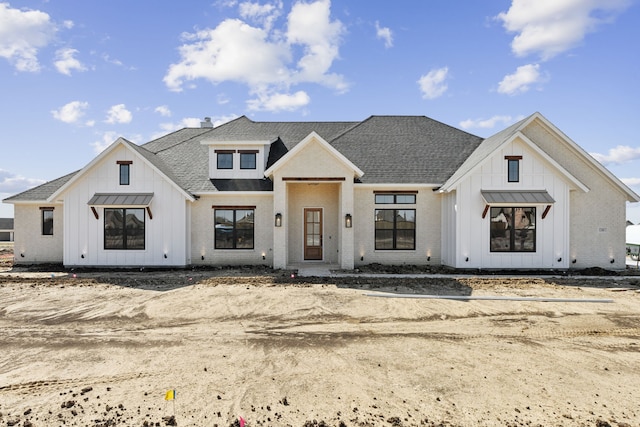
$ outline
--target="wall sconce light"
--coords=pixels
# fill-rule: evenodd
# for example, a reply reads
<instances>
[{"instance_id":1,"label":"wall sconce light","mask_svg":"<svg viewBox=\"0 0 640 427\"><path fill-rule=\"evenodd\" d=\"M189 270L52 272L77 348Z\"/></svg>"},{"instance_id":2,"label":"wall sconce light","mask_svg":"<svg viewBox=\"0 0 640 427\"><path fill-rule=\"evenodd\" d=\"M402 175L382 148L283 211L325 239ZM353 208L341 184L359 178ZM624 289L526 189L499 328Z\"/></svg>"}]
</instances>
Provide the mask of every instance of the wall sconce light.
<instances>
[{"instance_id":1,"label":"wall sconce light","mask_svg":"<svg viewBox=\"0 0 640 427\"><path fill-rule=\"evenodd\" d=\"M615 259L612 258L610 261L611 264L615 263Z\"/></svg>"},{"instance_id":2,"label":"wall sconce light","mask_svg":"<svg viewBox=\"0 0 640 427\"><path fill-rule=\"evenodd\" d=\"M466 257L465 260L465 262L469 262L469 257Z\"/></svg>"},{"instance_id":3,"label":"wall sconce light","mask_svg":"<svg viewBox=\"0 0 640 427\"><path fill-rule=\"evenodd\" d=\"M275 227L281 227L282 225L282 214L280 213L276 213L275 218Z\"/></svg>"},{"instance_id":4,"label":"wall sconce light","mask_svg":"<svg viewBox=\"0 0 640 427\"><path fill-rule=\"evenodd\" d=\"M350 214L346 214L345 217L345 227L348 228L352 228L352 215Z\"/></svg>"},{"instance_id":5,"label":"wall sconce light","mask_svg":"<svg viewBox=\"0 0 640 427\"><path fill-rule=\"evenodd\" d=\"M24 253L21 253L20 255L23 259L25 257Z\"/></svg>"},{"instance_id":6,"label":"wall sconce light","mask_svg":"<svg viewBox=\"0 0 640 427\"><path fill-rule=\"evenodd\" d=\"M557 260L557 262L561 262L562 261L562 257L559 257Z\"/></svg>"},{"instance_id":7,"label":"wall sconce light","mask_svg":"<svg viewBox=\"0 0 640 427\"><path fill-rule=\"evenodd\" d=\"M166 253L163 254L165 255L163 255L165 259L168 257Z\"/></svg>"},{"instance_id":8,"label":"wall sconce light","mask_svg":"<svg viewBox=\"0 0 640 427\"><path fill-rule=\"evenodd\" d=\"M572 261L572 262L574 265L577 261L578 260L574 258Z\"/></svg>"},{"instance_id":9,"label":"wall sconce light","mask_svg":"<svg viewBox=\"0 0 640 427\"><path fill-rule=\"evenodd\" d=\"M430 261L431 259L431 257L429 256L427 256L427 261Z\"/></svg>"},{"instance_id":10,"label":"wall sconce light","mask_svg":"<svg viewBox=\"0 0 640 427\"><path fill-rule=\"evenodd\" d=\"M266 260L266 256L263 252L262 255L262 260Z\"/></svg>"},{"instance_id":11,"label":"wall sconce light","mask_svg":"<svg viewBox=\"0 0 640 427\"><path fill-rule=\"evenodd\" d=\"M85 255L83 254L81 254L81 258L84 259L85 257Z\"/></svg>"},{"instance_id":12,"label":"wall sconce light","mask_svg":"<svg viewBox=\"0 0 640 427\"><path fill-rule=\"evenodd\" d=\"M205 258L205 257L203 254L201 257L201 260L204 260Z\"/></svg>"},{"instance_id":13,"label":"wall sconce light","mask_svg":"<svg viewBox=\"0 0 640 427\"><path fill-rule=\"evenodd\" d=\"M364 256L361 256L360 259L360 261L364 261Z\"/></svg>"}]
</instances>

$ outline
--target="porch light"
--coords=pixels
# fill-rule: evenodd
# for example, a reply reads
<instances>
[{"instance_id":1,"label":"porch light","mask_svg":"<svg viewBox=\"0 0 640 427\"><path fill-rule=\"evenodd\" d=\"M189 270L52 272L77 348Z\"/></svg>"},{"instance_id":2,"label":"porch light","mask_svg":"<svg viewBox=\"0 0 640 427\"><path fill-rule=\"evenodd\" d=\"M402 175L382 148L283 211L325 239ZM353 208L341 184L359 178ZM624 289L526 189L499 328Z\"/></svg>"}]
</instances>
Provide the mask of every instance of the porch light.
<instances>
[{"instance_id":1,"label":"porch light","mask_svg":"<svg viewBox=\"0 0 640 427\"><path fill-rule=\"evenodd\" d=\"M350 214L346 214L345 217L345 227L348 228L352 228L352 215Z\"/></svg>"},{"instance_id":2,"label":"porch light","mask_svg":"<svg viewBox=\"0 0 640 427\"><path fill-rule=\"evenodd\" d=\"M559 257L557 260L557 262L562 262L562 257Z\"/></svg>"},{"instance_id":3,"label":"porch light","mask_svg":"<svg viewBox=\"0 0 640 427\"><path fill-rule=\"evenodd\" d=\"M610 261L611 264L615 263L615 259L613 257Z\"/></svg>"},{"instance_id":4,"label":"porch light","mask_svg":"<svg viewBox=\"0 0 640 427\"><path fill-rule=\"evenodd\" d=\"M282 225L282 214L280 213L276 213L275 218L275 227L281 227Z\"/></svg>"}]
</instances>

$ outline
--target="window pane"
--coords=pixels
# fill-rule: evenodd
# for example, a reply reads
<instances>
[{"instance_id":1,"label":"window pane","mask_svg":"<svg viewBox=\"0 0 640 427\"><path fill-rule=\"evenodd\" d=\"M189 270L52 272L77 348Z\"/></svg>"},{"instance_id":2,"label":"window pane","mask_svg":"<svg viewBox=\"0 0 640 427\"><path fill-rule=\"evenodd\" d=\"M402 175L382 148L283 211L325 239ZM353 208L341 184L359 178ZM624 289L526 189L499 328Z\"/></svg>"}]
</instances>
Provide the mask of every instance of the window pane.
<instances>
[{"instance_id":1,"label":"window pane","mask_svg":"<svg viewBox=\"0 0 640 427\"><path fill-rule=\"evenodd\" d=\"M375 249L381 250L388 249L393 249L393 229L375 229Z\"/></svg>"},{"instance_id":2,"label":"window pane","mask_svg":"<svg viewBox=\"0 0 640 427\"><path fill-rule=\"evenodd\" d=\"M415 204L416 200L416 196L414 194L408 195L404 195L398 194L400 195L396 195L396 203L401 204Z\"/></svg>"},{"instance_id":3,"label":"window pane","mask_svg":"<svg viewBox=\"0 0 640 427\"><path fill-rule=\"evenodd\" d=\"M42 210L42 234L45 235L53 235L53 210Z\"/></svg>"},{"instance_id":4,"label":"window pane","mask_svg":"<svg viewBox=\"0 0 640 427\"><path fill-rule=\"evenodd\" d=\"M508 159L508 182L519 182L519 160L512 159Z\"/></svg>"},{"instance_id":5,"label":"window pane","mask_svg":"<svg viewBox=\"0 0 640 427\"><path fill-rule=\"evenodd\" d=\"M393 204L394 202L394 195L392 194L376 194L375 197L375 203L378 204Z\"/></svg>"},{"instance_id":6,"label":"window pane","mask_svg":"<svg viewBox=\"0 0 640 427\"><path fill-rule=\"evenodd\" d=\"M231 153L217 153L217 168L220 169L233 169L233 154Z\"/></svg>"},{"instance_id":7,"label":"window pane","mask_svg":"<svg viewBox=\"0 0 640 427\"><path fill-rule=\"evenodd\" d=\"M126 238L126 249L137 250L145 249L145 218L144 209L125 209L126 217L126 228L125 232Z\"/></svg>"},{"instance_id":8,"label":"window pane","mask_svg":"<svg viewBox=\"0 0 640 427\"><path fill-rule=\"evenodd\" d=\"M130 165L128 164L120 164L120 185L129 185L130 181L129 176L130 178Z\"/></svg>"},{"instance_id":9,"label":"window pane","mask_svg":"<svg viewBox=\"0 0 640 427\"><path fill-rule=\"evenodd\" d=\"M415 229L398 229L396 233L396 249L400 250L415 249Z\"/></svg>"},{"instance_id":10,"label":"window pane","mask_svg":"<svg viewBox=\"0 0 640 427\"><path fill-rule=\"evenodd\" d=\"M387 209L383 210L376 210L375 215L375 229L393 229L394 225L394 218L395 210L391 209Z\"/></svg>"},{"instance_id":11,"label":"window pane","mask_svg":"<svg viewBox=\"0 0 640 427\"><path fill-rule=\"evenodd\" d=\"M104 249L124 249L124 234L123 209L114 209L110 208L104 210Z\"/></svg>"},{"instance_id":12,"label":"window pane","mask_svg":"<svg viewBox=\"0 0 640 427\"><path fill-rule=\"evenodd\" d=\"M254 246L254 210L235 210L236 225L235 249L252 249Z\"/></svg>"},{"instance_id":13,"label":"window pane","mask_svg":"<svg viewBox=\"0 0 640 427\"><path fill-rule=\"evenodd\" d=\"M234 210L215 210L215 248L233 248L234 222Z\"/></svg>"},{"instance_id":14,"label":"window pane","mask_svg":"<svg viewBox=\"0 0 640 427\"><path fill-rule=\"evenodd\" d=\"M256 154L254 153L241 153L240 156L240 168L243 169L256 169Z\"/></svg>"}]
</instances>

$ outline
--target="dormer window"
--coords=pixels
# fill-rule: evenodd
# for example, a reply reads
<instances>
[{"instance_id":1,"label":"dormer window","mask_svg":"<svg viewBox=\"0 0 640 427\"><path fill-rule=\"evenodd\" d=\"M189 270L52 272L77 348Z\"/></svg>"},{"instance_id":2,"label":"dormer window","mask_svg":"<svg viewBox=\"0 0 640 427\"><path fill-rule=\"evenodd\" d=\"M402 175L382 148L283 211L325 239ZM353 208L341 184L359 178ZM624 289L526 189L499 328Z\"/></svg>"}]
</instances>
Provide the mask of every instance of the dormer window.
<instances>
[{"instance_id":1,"label":"dormer window","mask_svg":"<svg viewBox=\"0 0 640 427\"><path fill-rule=\"evenodd\" d=\"M507 161L507 174L508 182L518 182L520 181L519 177L520 175L519 171L520 161L522 158L522 156L504 156Z\"/></svg>"},{"instance_id":2,"label":"dormer window","mask_svg":"<svg viewBox=\"0 0 640 427\"><path fill-rule=\"evenodd\" d=\"M233 169L233 156L236 150L216 150L217 164L217 169Z\"/></svg>"},{"instance_id":3,"label":"dormer window","mask_svg":"<svg viewBox=\"0 0 640 427\"><path fill-rule=\"evenodd\" d=\"M258 150L240 150L240 169L256 169L256 155L258 152Z\"/></svg>"},{"instance_id":4,"label":"dormer window","mask_svg":"<svg viewBox=\"0 0 640 427\"><path fill-rule=\"evenodd\" d=\"M130 183L130 167L132 163L132 161L116 161L119 166L119 184L122 185L129 185Z\"/></svg>"},{"instance_id":5,"label":"dormer window","mask_svg":"<svg viewBox=\"0 0 640 427\"><path fill-rule=\"evenodd\" d=\"M205 140L200 143L209 147L209 179L223 179L227 180L244 179L263 180L265 168L267 163L271 141L259 140L244 141L240 140L223 140L209 141Z\"/></svg>"}]
</instances>

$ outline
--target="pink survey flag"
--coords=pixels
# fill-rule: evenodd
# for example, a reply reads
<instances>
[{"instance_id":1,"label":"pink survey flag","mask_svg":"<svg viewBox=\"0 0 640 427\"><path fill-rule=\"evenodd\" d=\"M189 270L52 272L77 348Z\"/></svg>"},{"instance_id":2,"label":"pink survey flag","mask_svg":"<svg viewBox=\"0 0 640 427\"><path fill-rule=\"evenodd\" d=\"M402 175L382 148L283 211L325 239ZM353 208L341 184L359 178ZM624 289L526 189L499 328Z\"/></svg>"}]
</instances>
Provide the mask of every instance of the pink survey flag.
<instances>
[{"instance_id":1,"label":"pink survey flag","mask_svg":"<svg viewBox=\"0 0 640 427\"><path fill-rule=\"evenodd\" d=\"M245 421L240 415L239 420L240 427L244 427L245 425Z\"/></svg>"}]
</instances>

